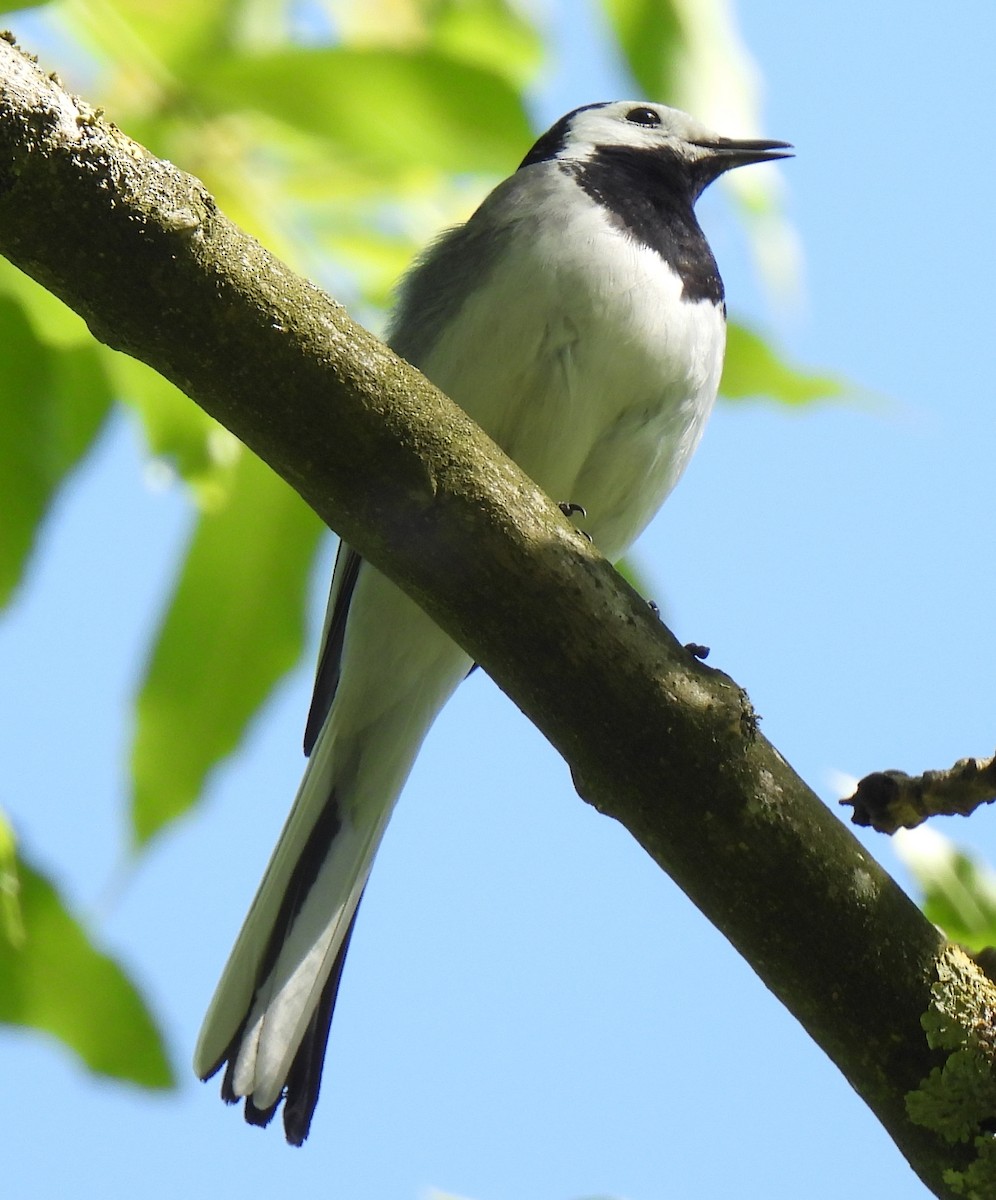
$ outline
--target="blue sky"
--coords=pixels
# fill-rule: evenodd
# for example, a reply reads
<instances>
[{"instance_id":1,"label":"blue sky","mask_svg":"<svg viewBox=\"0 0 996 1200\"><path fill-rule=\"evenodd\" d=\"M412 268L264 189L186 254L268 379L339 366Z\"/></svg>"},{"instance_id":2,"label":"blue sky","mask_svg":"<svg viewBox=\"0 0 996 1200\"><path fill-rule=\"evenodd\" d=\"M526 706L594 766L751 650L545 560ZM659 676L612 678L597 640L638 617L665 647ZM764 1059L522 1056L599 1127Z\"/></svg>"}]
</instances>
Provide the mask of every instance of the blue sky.
<instances>
[{"instance_id":1,"label":"blue sky","mask_svg":"<svg viewBox=\"0 0 996 1200\"><path fill-rule=\"evenodd\" d=\"M61 500L27 584L0 632L0 789L24 841L139 978L165 1026L183 1078L180 1093L158 1098L89 1078L54 1043L2 1029L4 1195L191 1197L274 1193L362 1200L432 1196L432 1189L481 1200L619 1196L633 1200L868 1196L912 1200L927 1194L846 1082L724 941L622 830L577 801L565 765L479 671L441 717L421 756L380 855L346 970L313 1137L302 1152L244 1124L185 1071L204 1007L296 787L310 666L286 682L238 756L215 776L206 810L160 840L132 873L122 869L127 707L189 517L178 494L147 489L132 429L120 420ZM680 639L710 644L713 662L747 687L769 738L831 804L836 773L936 767L993 749L993 451L996 423L992 376L994 251L991 86L996 8L967 0L943 15L923 4L755 0L741 6L741 28L766 80L765 133L794 142L799 156L783 168L789 207L805 248L805 298L778 306L763 295L721 197L709 197L701 213L720 258L732 312L770 328L798 361L835 369L863 386L861 397L792 414L765 403L721 406L686 477L637 550ZM561 0L561 60L536 106L541 125L578 104L615 95L619 86L578 9ZM994 815L986 812L941 827L996 861ZM891 870L902 872L884 838L863 839Z\"/></svg>"}]
</instances>

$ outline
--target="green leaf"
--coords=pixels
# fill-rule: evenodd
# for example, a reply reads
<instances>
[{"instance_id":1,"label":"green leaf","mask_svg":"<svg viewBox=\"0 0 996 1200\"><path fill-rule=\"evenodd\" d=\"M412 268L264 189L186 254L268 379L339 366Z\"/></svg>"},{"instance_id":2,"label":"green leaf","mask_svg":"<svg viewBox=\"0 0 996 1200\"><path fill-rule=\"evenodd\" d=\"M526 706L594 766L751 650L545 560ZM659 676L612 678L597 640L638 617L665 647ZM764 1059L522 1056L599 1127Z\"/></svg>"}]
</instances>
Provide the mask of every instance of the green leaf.
<instances>
[{"instance_id":1,"label":"green leaf","mask_svg":"<svg viewBox=\"0 0 996 1200\"><path fill-rule=\"evenodd\" d=\"M808 372L789 364L781 358L764 338L742 325L732 322L728 325L726 357L720 389L721 394L730 399L765 396L788 405L803 405L817 400L839 396L849 389L842 379L833 375Z\"/></svg>"},{"instance_id":2,"label":"green leaf","mask_svg":"<svg viewBox=\"0 0 996 1200\"><path fill-rule=\"evenodd\" d=\"M137 725L132 755L134 836L140 845L193 805L211 768L237 746L250 719L282 675L298 660L303 643L307 582L322 524L300 498L256 457L245 450L234 469L232 492L218 509L202 512L159 635L137 703Z\"/></svg>"},{"instance_id":3,"label":"green leaf","mask_svg":"<svg viewBox=\"0 0 996 1200\"><path fill-rule=\"evenodd\" d=\"M988 864L972 857L935 830L922 827L912 831L900 831L893 840L897 851L923 890L922 909L929 920L943 930L947 937L974 952L996 945L996 874Z\"/></svg>"},{"instance_id":4,"label":"green leaf","mask_svg":"<svg viewBox=\"0 0 996 1200\"><path fill-rule=\"evenodd\" d=\"M602 0L630 68L648 100L663 100L689 112L703 123L728 136L759 136L764 131L758 82L759 71L737 29L725 0ZM780 171L770 167L732 171L723 179L723 189L736 198L757 266L768 285L785 294L798 286L799 267L798 238L783 213Z\"/></svg>"},{"instance_id":5,"label":"green leaf","mask_svg":"<svg viewBox=\"0 0 996 1200\"><path fill-rule=\"evenodd\" d=\"M534 76L543 59L543 43L536 29L521 12L503 0L443 0L436 7L434 18L434 39L436 46L457 58L487 67L507 77L517 86L525 86Z\"/></svg>"},{"instance_id":6,"label":"green leaf","mask_svg":"<svg viewBox=\"0 0 996 1200\"><path fill-rule=\"evenodd\" d=\"M107 351L106 355L120 398L139 414L150 453L168 461L193 489L201 503L208 507L223 503L230 490L232 471L242 449L238 440L203 411L166 379L144 364L128 356Z\"/></svg>"},{"instance_id":7,"label":"green leaf","mask_svg":"<svg viewBox=\"0 0 996 1200\"><path fill-rule=\"evenodd\" d=\"M457 172L508 173L533 138L520 94L505 78L492 71L432 50L338 49L287 49L266 54L224 57L188 83L198 103L223 111L241 107L264 113L327 141L343 156L378 164L381 168L433 168Z\"/></svg>"},{"instance_id":8,"label":"green leaf","mask_svg":"<svg viewBox=\"0 0 996 1200\"><path fill-rule=\"evenodd\" d=\"M48 0L0 0L0 13L10 12L39 7L43 4L48 2Z\"/></svg>"},{"instance_id":9,"label":"green leaf","mask_svg":"<svg viewBox=\"0 0 996 1200\"><path fill-rule=\"evenodd\" d=\"M0 257L0 294L17 303L22 309L37 337L47 345L57 348L67 348L93 344L93 338L84 320L58 298L15 267L7 260Z\"/></svg>"},{"instance_id":10,"label":"green leaf","mask_svg":"<svg viewBox=\"0 0 996 1200\"><path fill-rule=\"evenodd\" d=\"M651 601L660 607L659 600L653 593L654 589L650 577L639 563L631 555L614 562L615 569L631 587L647 600L649 605Z\"/></svg>"},{"instance_id":11,"label":"green leaf","mask_svg":"<svg viewBox=\"0 0 996 1200\"><path fill-rule=\"evenodd\" d=\"M21 933L14 940L0 932L0 1022L48 1032L65 1044L93 1072L158 1090L176 1086L160 1033L145 1002L120 965L94 945L84 928L68 911L53 885L21 857L16 865Z\"/></svg>"},{"instance_id":12,"label":"green leaf","mask_svg":"<svg viewBox=\"0 0 996 1200\"><path fill-rule=\"evenodd\" d=\"M142 74L146 82L167 90L173 87L170 71L183 67L190 71L196 63L203 68L204 56L227 44L245 6L208 0L169 0L168 19L164 19L163 0L104 0L98 5L66 5L62 18L71 28L79 31L80 40L101 45L104 52L119 69L124 67L133 81Z\"/></svg>"},{"instance_id":13,"label":"green leaf","mask_svg":"<svg viewBox=\"0 0 996 1200\"><path fill-rule=\"evenodd\" d=\"M20 904L20 888L16 850L16 841L13 830L4 812L0 809L0 945L6 944L18 950L24 944L25 936L23 917Z\"/></svg>"},{"instance_id":14,"label":"green leaf","mask_svg":"<svg viewBox=\"0 0 996 1200\"><path fill-rule=\"evenodd\" d=\"M684 48L682 22L674 4L666 0L603 0L603 6L631 71L647 99L658 99L672 94L675 87L676 65Z\"/></svg>"},{"instance_id":15,"label":"green leaf","mask_svg":"<svg viewBox=\"0 0 996 1200\"><path fill-rule=\"evenodd\" d=\"M647 99L664 100L684 109L726 134L747 136L759 123L758 71L724 0L601 0L628 65ZM734 172L732 178L739 191L739 180L766 178L758 173Z\"/></svg>"},{"instance_id":16,"label":"green leaf","mask_svg":"<svg viewBox=\"0 0 996 1200\"><path fill-rule=\"evenodd\" d=\"M99 353L94 345L57 348L37 339L19 303L0 294L0 486L3 494L3 536L0 540L0 608L9 601L21 578L42 521L61 483L92 445L110 408L111 394Z\"/></svg>"}]
</instances>

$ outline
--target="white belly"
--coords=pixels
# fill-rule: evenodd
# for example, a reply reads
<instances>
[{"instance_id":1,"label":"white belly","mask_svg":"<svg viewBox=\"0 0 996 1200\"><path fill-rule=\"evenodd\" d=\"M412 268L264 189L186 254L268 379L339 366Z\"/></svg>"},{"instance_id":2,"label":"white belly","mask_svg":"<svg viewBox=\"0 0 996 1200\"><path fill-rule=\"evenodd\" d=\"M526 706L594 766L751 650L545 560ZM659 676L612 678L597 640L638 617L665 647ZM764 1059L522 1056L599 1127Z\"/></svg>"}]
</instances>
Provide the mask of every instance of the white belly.
<instances>
[{"instance_id":1,"label":"white belly","mask_svg":"<svg viewBox=\"0 0 996 1200\"><path fill-rule=\"evenodd\" d=\"M697 444L717 391L725 341L723 310L710 301L684 302L679 278L666 263L613 226L602 208L592 205L580 212L566 238L562 226L537 230L534 224L518 237L481 289L471 294L421 364L426 374L462 406L554 500L582 504L588 512L583 526L608 558L619 557L656 511L679 478Z\"/></svg>"}]
</instances>

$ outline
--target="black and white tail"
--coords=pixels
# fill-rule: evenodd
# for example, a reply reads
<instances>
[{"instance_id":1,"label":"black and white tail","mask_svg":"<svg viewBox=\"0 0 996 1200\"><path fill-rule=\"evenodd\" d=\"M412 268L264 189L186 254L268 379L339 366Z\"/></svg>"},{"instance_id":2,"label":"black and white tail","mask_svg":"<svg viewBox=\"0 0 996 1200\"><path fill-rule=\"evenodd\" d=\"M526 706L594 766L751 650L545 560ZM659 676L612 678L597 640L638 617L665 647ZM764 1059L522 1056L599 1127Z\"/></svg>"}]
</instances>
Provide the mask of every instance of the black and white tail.
<instances>
[{"instance_id":1,"label":"black and white tail","mask_svg":"<svg viewBox=\"0 0 996 1200\"><path fill-rule=\"evenodd\" d=\"M216 990L200 1034L194 1060L195 1072L205 1080L224 1067L222 1095L227 1102L245 1101L245 1118L252 1124L267 1125L282 1100L286 1140L299 1146L308 1134L318 1095L332 1012L357 911L377 849L396 800L432 720L470 666L467 656L409 599L344 545L337 559L305 748L311 756L295 802Z\"/></svg>"}]
</instances>

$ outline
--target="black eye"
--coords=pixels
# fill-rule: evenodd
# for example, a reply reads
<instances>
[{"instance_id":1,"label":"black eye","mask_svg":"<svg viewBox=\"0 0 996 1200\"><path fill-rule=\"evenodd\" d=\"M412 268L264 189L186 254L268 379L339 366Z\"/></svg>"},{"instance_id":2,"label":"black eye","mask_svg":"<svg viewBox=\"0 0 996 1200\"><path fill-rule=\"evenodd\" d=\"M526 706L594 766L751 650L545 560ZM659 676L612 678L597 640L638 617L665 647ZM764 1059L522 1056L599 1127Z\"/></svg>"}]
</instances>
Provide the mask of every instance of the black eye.
<instances>
[{"instance_id":1,"label":"black eye","mask_svg":"<svg viewBox=\"0 0 996 1200\"><path fill-rule=\"evenodd\" d=\"M659 126L661 123L661 116L654 110L647 107L640 107L630 110L626 115L626 119L631 122L646 126Z\"/></svg>"}]
</instances>

